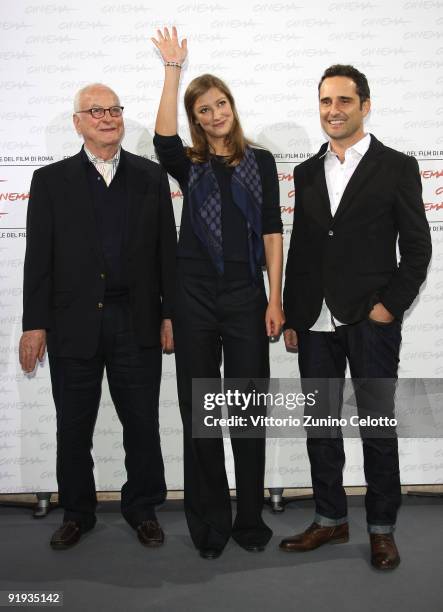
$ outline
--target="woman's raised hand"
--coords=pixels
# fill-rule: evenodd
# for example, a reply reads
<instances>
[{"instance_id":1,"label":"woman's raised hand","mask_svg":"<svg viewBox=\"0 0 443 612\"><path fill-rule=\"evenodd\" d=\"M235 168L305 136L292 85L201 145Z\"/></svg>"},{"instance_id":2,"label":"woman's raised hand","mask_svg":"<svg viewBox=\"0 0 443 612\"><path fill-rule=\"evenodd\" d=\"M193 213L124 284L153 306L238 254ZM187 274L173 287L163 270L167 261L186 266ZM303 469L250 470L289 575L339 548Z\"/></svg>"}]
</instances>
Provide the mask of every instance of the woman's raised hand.
<instances>
[{"instance_id":1,"label":"woman's raised hand","mask_svg":"<svg viewBox=\"0 0 443 612\"><path fill-rule=\"evenodd\" d=\"M175 25L172 28L172 34L170 35L168 28L164 27L163 34L161 30L157 30L157 38L150 38L159 51L162 57L164 62L176 62L183 65L187 55L187 42L186 38L183 39L180 46Z\"/></svg>"}]
</instances>

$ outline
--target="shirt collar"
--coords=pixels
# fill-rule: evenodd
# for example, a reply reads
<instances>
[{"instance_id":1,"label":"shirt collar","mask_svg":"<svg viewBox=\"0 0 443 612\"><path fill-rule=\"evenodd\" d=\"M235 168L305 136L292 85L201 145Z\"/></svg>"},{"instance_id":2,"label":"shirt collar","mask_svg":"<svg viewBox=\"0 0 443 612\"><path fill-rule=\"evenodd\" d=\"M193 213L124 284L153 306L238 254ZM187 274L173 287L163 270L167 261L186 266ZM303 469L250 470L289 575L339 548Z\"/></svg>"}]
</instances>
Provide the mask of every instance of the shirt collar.
<instances>
[{"instance_id":1,"label":"shirt collar","mask_svg":"<svg viewBox=\"0 0 443 612\"><path fill-rule=\"evenodd\" d=\"M118 165L120 158L121 151L121 147L120 145L116 153L111 159L107 160L106 161L96 156L91 152L90 152L86 146L84 146L84 150L90 162L94 164L94 165L100 163L107 163L111 164Z\"/></svg>"},{"instance_id":2,"label":"shirt collar","mask_svg":"<svg viewBox=\"0 0 443 612\"><path fill-rule=\"evenodd\" d=\"M371 138L370 134L365 134L360 140L346 150L345 156L350 152L356 153L359 157L363 157L368 150L371 142ZM331 148L331 144L329 140L327 149L325 155L329 157L331 155L336 155Z\"/></svg>"}]
</instances>

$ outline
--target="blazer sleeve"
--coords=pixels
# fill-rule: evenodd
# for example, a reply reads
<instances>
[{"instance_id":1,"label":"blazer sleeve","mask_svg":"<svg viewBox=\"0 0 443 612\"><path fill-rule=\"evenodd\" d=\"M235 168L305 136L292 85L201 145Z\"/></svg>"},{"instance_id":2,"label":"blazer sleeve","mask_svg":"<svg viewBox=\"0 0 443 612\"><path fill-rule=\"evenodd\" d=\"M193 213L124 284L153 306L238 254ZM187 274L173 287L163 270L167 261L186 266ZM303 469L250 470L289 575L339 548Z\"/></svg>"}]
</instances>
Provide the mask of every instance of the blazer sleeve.
<instances>
[{"instance_id":1,"label":"blazer sleeve","mask_svg":"<svg viewBox=\"0 0 443 612\"><path fill-rule=\"evenodd\" d=\"M173 318L174 304L175 280L176 266L176 256L177 234L169 184L166 172L161 172L159 188L160 190L159 198L160 212L160 244L159 242L161 273L162 319L169 319Z\"/></svg>"},{"instance_id":2,"label":"blazer sleeve","mask_svg":"<svg viewBox=\"0 0 443 612\"><path fill-rule=\"evenodd\" d=\"M421 285L425 279L432 252L432 245L429 226L426 216L422 198L422 188L417 159L407 156L405 160L397 187L395 207L394 212L398 229L398 243L400 255L400 260L398 268L391 278L388 285L380 292L380 300L389 311L397 318L401 318L403 314L410 306L418 294Z\"/></svg>"},{"instance_id":3,"label":"blazer sleeve","mask_svg":"<svg viewBox=\"0 0 443 612\"><path fill-rule=\"evenodd\" d=\"M297 232L301 230L300 225L302 217L302 213L297 201L297 193L300 192L301 184L301 171L299 166L295 166L293 175L294 177L294 201L293 224L285 271L285 279L283 293L283 308L286 320L284 327L286 329L295 329L292 319L293 307L296 291L296 285L295 287L296 277L294 272L295 262L297 256L296 242Z\"/></svg>"},{"instance_id":4,"label":"blazer sleeve","mask_svg":"<svg viewBox=\"0 0 443 612\"><path fill-rule=\"evenodd\" d=\"M45 180L40 170L34 172L31 184L27 213L26 232L26 249L24 263L23 298L23 314L22 325L23 331L42 329L49 329L51 325L50 309L51 305L52 281L53 222L50 197Z\"/></svg>"}]
</instances>

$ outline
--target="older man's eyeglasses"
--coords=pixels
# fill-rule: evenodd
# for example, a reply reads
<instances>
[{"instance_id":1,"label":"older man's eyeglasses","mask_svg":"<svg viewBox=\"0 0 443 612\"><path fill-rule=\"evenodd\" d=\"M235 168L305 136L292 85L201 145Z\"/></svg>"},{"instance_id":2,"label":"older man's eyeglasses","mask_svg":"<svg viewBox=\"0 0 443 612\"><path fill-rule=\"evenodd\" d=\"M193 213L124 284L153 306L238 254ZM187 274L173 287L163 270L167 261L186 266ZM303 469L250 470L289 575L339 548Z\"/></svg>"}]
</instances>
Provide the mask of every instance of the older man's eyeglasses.
<instances>
[{"instance_id":1,"label":"older man's eyeglasses","mask_svg":"<svg viewBox=\"0 0 443 612\"><path fill-rule=\"evenodd\" d=\"M89 109L76 111L76 113L90 113L92 117L96 119L100 119L104 117L107 110L111 117L119 117L122 115L124 107L122 106L111 106L113 107L106 108L98 107L94 107Z\"/></svg>"}]
</instances>

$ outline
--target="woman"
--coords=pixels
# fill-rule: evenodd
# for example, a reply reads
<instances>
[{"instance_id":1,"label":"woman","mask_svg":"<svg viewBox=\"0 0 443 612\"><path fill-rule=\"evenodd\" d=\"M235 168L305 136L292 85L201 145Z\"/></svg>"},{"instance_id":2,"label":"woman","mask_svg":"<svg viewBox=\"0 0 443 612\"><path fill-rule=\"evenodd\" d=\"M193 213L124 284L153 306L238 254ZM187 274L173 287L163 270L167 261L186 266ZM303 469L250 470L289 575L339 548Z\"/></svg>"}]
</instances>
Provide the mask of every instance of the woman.
<instances>
[{"instance_id":1,"label":"woman","mask_svg":"<svg viewBox=\"0 0 443 612\"><path fill-rule=\"evenodd\" d=\"M174 327L178 393L184 432L184 478L185 512L192 539L203 558L212 559L220 556L230 535L247 551L262 551L273 533L262 520L265 456L265 438L232 438L237 498L237 513L233 526L229 491L224 462L223 439L192 438L192 378L220 379L220 361L223 352L225 378L269 378L269 336L278 336L284 321L281 302L282 250L282 226L280 217L278 180L274 158L268 151L252 147L243 135L232 95L221 80L211 75L204 75L193 80L187 88L184 99L193 145L185 149L177 133L177 101L181 70L187 54L186 38L179 44L176 29L163 29L153 41L165 63L165 80L156 122L154 143L161 164L179 183L184 196L178 252L178 275ZM269 305L266 300L262 271L266 259L270 288Z\"/></svg>"}]
</instances>

